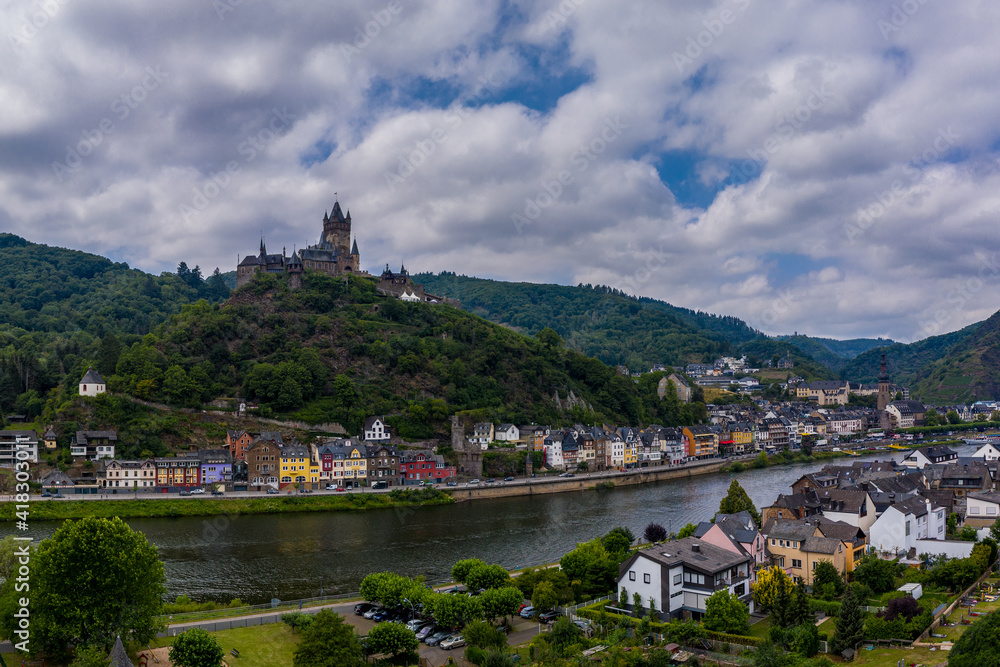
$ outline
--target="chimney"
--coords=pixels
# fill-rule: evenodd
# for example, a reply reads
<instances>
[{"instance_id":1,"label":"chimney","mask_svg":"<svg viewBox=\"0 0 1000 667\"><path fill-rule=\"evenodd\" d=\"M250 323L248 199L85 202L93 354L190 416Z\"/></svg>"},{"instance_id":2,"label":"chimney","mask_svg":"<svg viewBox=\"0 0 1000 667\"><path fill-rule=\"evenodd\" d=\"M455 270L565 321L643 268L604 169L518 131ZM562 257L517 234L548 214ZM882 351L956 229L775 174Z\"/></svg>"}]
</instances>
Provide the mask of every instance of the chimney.
<instances>
[{"instance_id":1,"label":"chimney","mask_svg":"<svg viewBox=\"0 0 1000 667\"><path fill-rule=\"evenodd\" d=\"M691 548L692 552L699 553L700 553L700 545L698 544L693 544Z\"/></svg>"}]
</instances>

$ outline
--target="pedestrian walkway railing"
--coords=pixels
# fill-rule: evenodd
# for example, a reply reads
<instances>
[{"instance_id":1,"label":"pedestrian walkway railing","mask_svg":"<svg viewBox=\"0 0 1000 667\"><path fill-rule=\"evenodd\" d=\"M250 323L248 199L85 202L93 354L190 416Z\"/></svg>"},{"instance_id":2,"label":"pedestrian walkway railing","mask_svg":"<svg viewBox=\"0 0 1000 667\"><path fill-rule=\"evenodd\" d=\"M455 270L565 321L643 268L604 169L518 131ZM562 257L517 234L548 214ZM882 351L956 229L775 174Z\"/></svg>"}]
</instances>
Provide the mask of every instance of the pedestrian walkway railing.
<instances>
[{"instance_id":1,"label":"pedestrian walkway railing","mask_svg":"<svg viewBox=\"0 0 1000 667\"><path fill-rule=\"evenodd\" d=\"M613 599L618 599L610 595L591 600L586 602L571 606L563 607L556 607L556 610L563 615L574 616L579 609L606 601L609 601Z\"/></svg>"},{"instance_id":2,"label":"pedestrian walkway railing","mask_svg":"<svg viewBox=\"0 0 1000 667\"><path fill-rule=\"evenodd\" d=\"M270 611L283 612L293 611L302 608L361 599L360 593L346 593L334 595L286 601L282 600L275 603L269 603L236 607L227 607L211 610L188 612L165 615L161 617L168 625L214 619L232 618L263 613Z\"/></svg>"}]
</instances>

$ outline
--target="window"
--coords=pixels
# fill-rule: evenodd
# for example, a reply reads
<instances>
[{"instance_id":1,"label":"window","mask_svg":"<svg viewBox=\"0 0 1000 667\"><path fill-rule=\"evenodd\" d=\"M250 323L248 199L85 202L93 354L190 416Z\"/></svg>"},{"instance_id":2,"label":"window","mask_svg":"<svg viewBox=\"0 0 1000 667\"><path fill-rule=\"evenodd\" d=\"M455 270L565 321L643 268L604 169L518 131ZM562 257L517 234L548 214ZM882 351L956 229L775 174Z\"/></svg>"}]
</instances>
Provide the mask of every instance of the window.
<instances>
[{"instance_id":1,"label":"window","mask_svg":"<svg viewBox=\"0 0 1000 667\"><path fill-rule=\"evenodd\" d=\"M799 559L792 559L791 562L791 567L794 569L801 569L802 565L802 561Z\"/></svg>"},{"instance_id":2,"label":"window","mask_svg":"<svg viewBox=\"0 0 1000 667\"><path fill-rule=\"evenodd\" d=\"M674 576L673 581L673 585L678 585L682 583L682 575L679 573Z\"/></svg>"},{"instance_id":3,"label":"window","mask_svg":"<svg viewBox=\"0 0 1000 667\"><path fill-rule=\"evenodd\" d=\"M651 582L651 578L649 573L644 573L643 578L644 583L648 584Z\"/></svg>"},{"instance_id":4,"label":"window","mask_svg":"<svg viewBox=\"0 0 1000 667\"><path fill-rule=\"evenodd\" d=\"M636 580L636 576L634 571L630 571L629 574L629 579L630 581L634 581Z\"/></svg>"},{"instance_id":5,"label":"window","mask_svg":"<svg viewBox=\"0 0 1000 667\"><path fill-rule=\"evenodd\" d=\"M910 521L906 521L905 524L905 535L909 537L911 530L910 525Z\"/></svg>"},{"instance_id":6,"label":"window","mask_svg":"<svg viewBox=\"0 0 1000 667\"><path fill-rule=\"evenodd\" d=\"M773 538L770 540L771 546L775 546L776 544L776 540Z\"/></svg>"}]
</instances>

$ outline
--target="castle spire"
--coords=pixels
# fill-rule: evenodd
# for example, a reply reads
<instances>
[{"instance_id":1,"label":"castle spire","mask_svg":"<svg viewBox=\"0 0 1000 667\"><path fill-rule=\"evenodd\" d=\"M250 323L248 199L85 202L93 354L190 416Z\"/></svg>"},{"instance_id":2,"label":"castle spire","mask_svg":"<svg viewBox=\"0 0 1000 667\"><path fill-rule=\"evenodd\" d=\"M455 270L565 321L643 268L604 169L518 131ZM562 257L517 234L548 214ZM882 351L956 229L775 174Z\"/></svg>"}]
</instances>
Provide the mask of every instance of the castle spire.
<instances>
[{"instance_id":1,"label":"castle spire","mask_svg":"<svg viewBox=\"0 0 1000 667\"><path fill-rule=\"evenodd\" d=\"M262 255L266 255L266 248L263 235L262 237L261 235L260 248L260 254Z\"/></svg>"},{"instance_id":2,"label":"castle spire","mask_svg":"<svg viewBox=\"0 0 1000 667\"><path fill-rule=\"evenodd\" d=\"M351 251L351 255L358 256L359 252L357 242L355 237L352 247ZM348 216L349 218L349 213Z\"/></svg>"}]
</instances>

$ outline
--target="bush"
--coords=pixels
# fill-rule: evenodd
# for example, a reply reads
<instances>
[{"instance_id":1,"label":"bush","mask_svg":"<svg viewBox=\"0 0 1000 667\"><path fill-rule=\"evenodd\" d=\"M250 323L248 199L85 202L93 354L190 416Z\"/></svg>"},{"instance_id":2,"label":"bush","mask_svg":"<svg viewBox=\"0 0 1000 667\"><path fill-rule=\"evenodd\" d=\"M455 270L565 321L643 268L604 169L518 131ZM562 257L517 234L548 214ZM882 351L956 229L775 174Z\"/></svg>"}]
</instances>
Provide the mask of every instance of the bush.
<instances>
[{"instance_id":1,"label":"bush","mask_svg":"<svg viewBox=\"0 0 1000 667\"><path fill-rule=\"evenodd\" d=\"M812 599L808 601L810 613L821 612L828 616L833 617L839 616L841 607L841 603L837 601L827 601Z\"/></svg>"}]
</instances>

